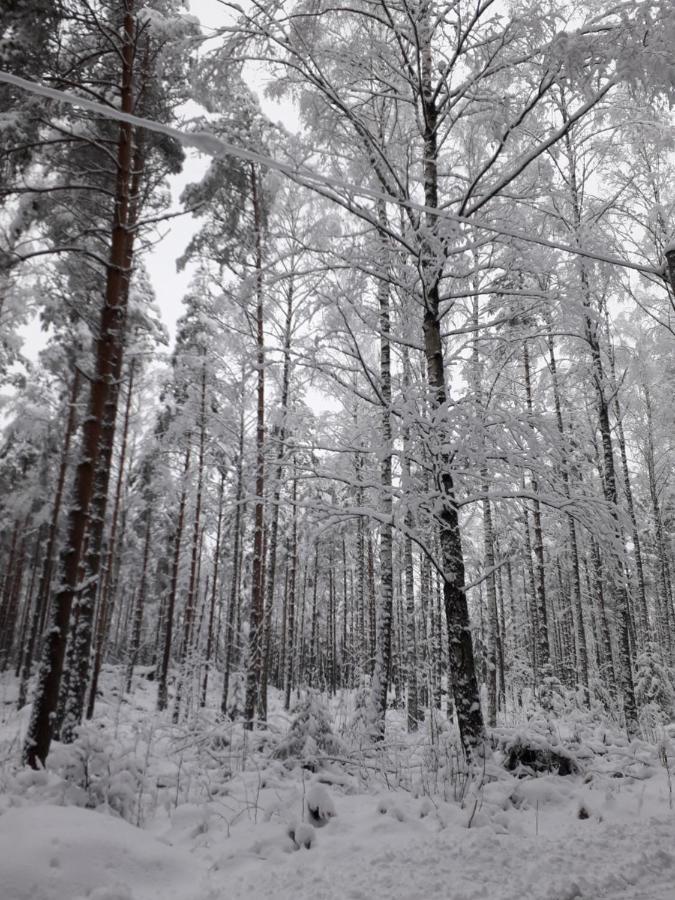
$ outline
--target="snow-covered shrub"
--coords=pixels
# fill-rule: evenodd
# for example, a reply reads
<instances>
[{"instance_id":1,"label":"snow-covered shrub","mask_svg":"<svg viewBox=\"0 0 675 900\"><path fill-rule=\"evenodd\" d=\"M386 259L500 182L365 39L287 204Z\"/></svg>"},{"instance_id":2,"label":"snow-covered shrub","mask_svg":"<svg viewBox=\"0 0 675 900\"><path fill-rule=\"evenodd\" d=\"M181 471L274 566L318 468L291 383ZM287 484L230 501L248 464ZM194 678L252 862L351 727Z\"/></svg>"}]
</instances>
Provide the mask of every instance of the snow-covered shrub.
<instances>
[{"instance_id":1,"label":"snow-covered shrub","mask_svg":"<svg viewBox=\"0 0 675 900\"><path fill-rule=\"evenodd\" d=\"M492 736L494 747L500 754L504 768L520 777L548 772L554 772L560 775L578 774L580 768L573 752L549 735L534 727L526 729L496 729Z\"/></svg>"},{"instance_id":2,"label":"snow-covered shrub","mask_svg":"<svg viewBox=\"0 0 675 900\"><path fill-rule=\"evenodd\" d=\"M344 755L345 751L341 742L334 734L329 723L329 712L316 692L308 691L306 697L299 701L294 710L294 718L287 734L278 745L273 755L277 759L286 760L290 763L301 764L315 771L319 768L321 756Z\"/></svg>"},{"instance_id":3,"label":"snow-covered shrub","mask_svg":"<svg viewBox=\"0 0 675 900\"><path fill-rule=\"evenodd\" d=\"M73 795L74 801L89 808L106 807L136 825L142 816L140 807L145 786L143 751L146 747L139 742L125 743L119 739L114 740L99 727L86 723L78 729L77 739L70 745L55 745L50 760L50 765L66 782L81 792L78 799Z\"/></svg>"},{"instance_id":4,"label":"snow-covered shrub","mask_svg":"<svg viewBox=\"0 0 675 900\"><path fill-rule=\"evenodd\" d=\"M329 820L337 814L333 800L324 785L315 782L310 788L306 797L306 807L309 820L312 825L318 827L322 827L327 824Z\"/></svg>"},{"instance_id":5,"label":"snow-covered shrub","mask_svg":"<svg viewBox=\"0 0 675 900\"><path fill-rule=\"evenodd\" d=\"M238 718L244 705L245 688L243 675L240 673L234 673L231 679L230 689L227 704L227 713L230 719L234 721Z\"/></svg>"},{"instance_id":6,"label":"snow-covered shrub","mask_svg":"<svg viewBox=\"0 0 675 900\"><path fill-rule=\"evenodd\" d=\"M561 681L554 675L550 664L542 667L539 691L538 696L541 708L546 712L562 716L567 706L564 690Z\"/></svg>"},{"instance_id":7,"label":"snow-covered shrub","mask_svg":"<svg viewBox=\"0 0 675 900\"><path fill-rule=\"evenodd\" d=\"M636 660L636 672L635 693L639 711L640 723L647 739L655 740L658 727L672 717L674 695L671 675L668 669L657 657L651 646L641 653Z\"/></svg>"},{"instance_id":8,"label":"snow-covered shrub","mask_svg":"<svg viewBox=\"0 0 675 900\"><path fill-rule=\"evenodd\" d=\"M370 690L369 677L367 675L354 693L354 707L353 712L348 722L343 729L342 733L350 745L362 750L371 744L369 707L371 694Z\"/></svg>"},{"instance_id":9,"label":"snow-covered shrub","mask_svg":"<svg viewBox=\"0 0 675 900\"><path fill-rule=\"evenodd\" d=\"M298 850L302 848L310 849L316 838L316 833L312 825L302 822L297 822L288 826L286 833L293 843L294 850Z\"/></svg>"}]
</instances>

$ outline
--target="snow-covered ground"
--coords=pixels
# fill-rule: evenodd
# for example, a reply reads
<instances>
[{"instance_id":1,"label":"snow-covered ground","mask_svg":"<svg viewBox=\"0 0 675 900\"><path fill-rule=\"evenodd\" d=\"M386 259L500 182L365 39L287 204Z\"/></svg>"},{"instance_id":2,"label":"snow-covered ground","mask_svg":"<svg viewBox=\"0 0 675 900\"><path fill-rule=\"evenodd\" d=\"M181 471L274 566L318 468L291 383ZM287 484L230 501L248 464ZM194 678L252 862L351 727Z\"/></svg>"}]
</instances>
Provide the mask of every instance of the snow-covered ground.
<instances>
[{"instance_id":1,"label":"snow-covered ground","mask_svg":"<svg viewBox=\"0 0 675 900\"><path fill-rule=\"evenodd\" d=\"M458 758L451 730L425 727L416 736L405 735L401 714L392 711L387 747L377 753L358 749L359 738L349 726L354 698L344 695L331 703L331 718L338 740L315 772L292 764L280 750L290 721L276 704L267 729L251 736L205 712L186 725L172 726L153 712L155 685L138 677L133 695L121 697L116 672L107 672L99 714L72 747L55 746L48 772L34 773L17 766L17 752L28 711L12 711L13 684L4 681L0 692L0 900L264 900L379 900L530 900L675 899L675 812L671 807L669 771L675 764L667 728L658 744L625 741L620 731L580 713L498 729L497 749L481 771L467 773ZM572 775L511 773L503 760L518 737L568 754L578 772ZM302 749L306 759L318 757L311 735Z\"/></svg>"}]
</instances>

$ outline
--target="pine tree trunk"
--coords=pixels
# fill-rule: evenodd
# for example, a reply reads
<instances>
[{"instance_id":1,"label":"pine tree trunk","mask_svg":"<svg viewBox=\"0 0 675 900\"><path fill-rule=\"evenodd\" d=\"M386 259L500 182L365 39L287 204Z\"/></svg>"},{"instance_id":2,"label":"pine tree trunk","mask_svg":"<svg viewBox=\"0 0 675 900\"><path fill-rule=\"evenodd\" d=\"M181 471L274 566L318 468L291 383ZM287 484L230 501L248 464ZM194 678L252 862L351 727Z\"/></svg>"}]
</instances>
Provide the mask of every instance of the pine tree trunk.
<instances>
[{"instance_id":1,"label":"pine tree trunk","mask_svg":"<svg viewBox=\"0 0 675 900\"><path fill-rule=\"evenodd\" d=\"M129 367L129 379L122 434L119 465L111 523L108 550L106 558L104 582L101 590L98 614L95 631L94 656L86 718L90 720L93 716L100 672L102 663L107 631L111 616L110 606L112 597L113 567L116 561L118 534L118 526L125 471L131 404L133 393L135 366L135 360L132 360Z\"/></svg>"},{"instance_id":2,"label":"pine tree trunk","mask_svg":"<svg viewBox=\"0 0 675 900\"><path fill-rule=\"evenodd\" d=\"M105 294L96 343L96 358L87 411L83 427L83 440L73 490L73 501L70 507L65 545L62 555L62 583L54 598L51 623L45 641L31 718L24 748L24 761L35 768L46 761L52 738L52 717L57 707L72 605L78 590L79 574L106 405L122 350L120 338L124 331L127 293L125 288L129 273L129 236L127 230L132 157L133 129L128 123L120 123L117 149L117 177L115 189L115 208ZM124 13L122 46L121 111L133 113L133 82L135 19L133 13L133 0L124 0Z\"/></svg>"}]
</instances>

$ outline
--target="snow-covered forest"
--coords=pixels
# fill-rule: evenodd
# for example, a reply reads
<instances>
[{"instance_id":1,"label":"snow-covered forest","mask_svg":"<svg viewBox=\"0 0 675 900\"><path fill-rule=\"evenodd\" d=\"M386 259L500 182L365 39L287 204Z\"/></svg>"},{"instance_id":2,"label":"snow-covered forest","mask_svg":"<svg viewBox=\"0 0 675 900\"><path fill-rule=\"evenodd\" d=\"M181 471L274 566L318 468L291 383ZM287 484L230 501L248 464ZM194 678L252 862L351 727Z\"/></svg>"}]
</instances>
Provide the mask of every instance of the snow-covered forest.
<instances>
[{"instance_id":1,"label":"snow-covered forest","mask_svg":"<svg viewBox=\"0 0 675 900\"><path fill-rule=\"evenodd\" d=\"M673 898L675 723L675 13L670 0L354 0L338 5L322 0L145 0L3 0L0 10L0 900L210 900L217 898L532 898L538 900Z\"/></svg>"}]
</instances>

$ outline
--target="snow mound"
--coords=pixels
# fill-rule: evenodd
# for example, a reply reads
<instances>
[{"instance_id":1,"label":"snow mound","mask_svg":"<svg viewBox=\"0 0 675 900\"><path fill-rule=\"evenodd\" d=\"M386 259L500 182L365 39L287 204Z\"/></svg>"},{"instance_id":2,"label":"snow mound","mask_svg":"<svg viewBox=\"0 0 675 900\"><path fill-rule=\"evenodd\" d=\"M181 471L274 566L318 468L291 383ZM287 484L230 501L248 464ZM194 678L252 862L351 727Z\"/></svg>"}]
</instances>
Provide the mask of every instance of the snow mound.
<instances>
[{"instance_id":1,"label":"snow mound","mask_svg":"<svg viewBox=\"0 0 675 900\"><path fill-rule=\"evenodd\" d=\"M81 808L37 805L11 808L0 816L0 895L3 900L162 900L195 900L202 883L202 871L189 854L162 844L150 835L119 819Z\"/></svg>"},{"instance_id":2,"label":"snow mound","mask_svg":"<svg viewBox=\"0 0 675 900\"><path fill-rule=\"evenodd\" d=\"M310 788L307 794L306 803L308 813L311 824L318 827L324 826L330 819L336 815L335 805L332 798L325 787L321 784L315 783Z\"/></svg>"}]
</instances>

